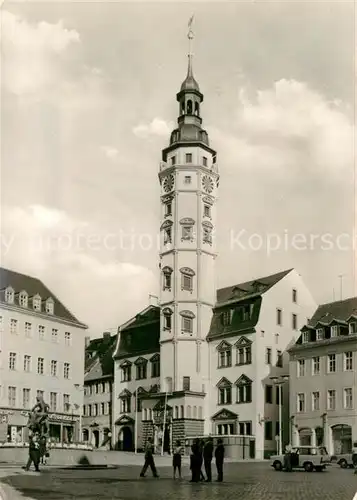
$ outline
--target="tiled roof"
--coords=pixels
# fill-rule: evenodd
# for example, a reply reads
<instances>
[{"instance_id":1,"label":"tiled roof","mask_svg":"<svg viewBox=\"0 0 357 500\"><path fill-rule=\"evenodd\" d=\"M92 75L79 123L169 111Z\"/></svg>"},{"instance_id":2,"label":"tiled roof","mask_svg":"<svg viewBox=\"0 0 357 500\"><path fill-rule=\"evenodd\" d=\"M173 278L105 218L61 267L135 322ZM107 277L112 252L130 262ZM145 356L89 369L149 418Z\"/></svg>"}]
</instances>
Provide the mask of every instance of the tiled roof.
<instances>
[{"instance_id":1,"label":"tiled roof","mask_svg":"<svg viewBox=\"0 0 357 500\"><path fill-rule=\"evenodd\" d=\"M330 323L333 319L338 320L346 321L351 315L356 314L357 316L357 297L354 297L343 300L324 304L319 306L315 312L308 325L314 328L318 322L321 321L325 323Z\"/></svg>"},{"instance_id":2,"label":"tiled roof","mask_svg":"<svg viewBox=\"0 0 357 500\"><path fill-rule=\"evenodd\" d=\"M217 290L217 302L216 307L222 303L248 297L254 295L260 295L264 293L277 283L294 269L290 269L264 277L253 279L249 281Z\"/></svg>"},{"instance_id":3,"label":"tiled roof","mask_svg":"<svg viewBox=\"0 0 357 500\"><path fill-rule=\"evenodd\" d=\"M85 372L84 383L88 382L100 379L100 378L114 375L114 366L113 353L115 349L117 339L117 335L113 335L115 336L98 338L92 340L86 350Z\"/></svg>"},{"instance_id":4,"label":"tiled roof","mask_svg":"<svg viewBox=\"0 0 357 500\"><path fill-rule=\"evenodd\" d=\"M5 303L5 290L9 287L13 287L15 294L14 304L20 307L19 302L19 295L21 291L26 291L30 299L39 293L42 301L46 301L48 298L52 298L54 302L54 314L48 316L60 318L78 324L78 326L87 327L77 319L63 304L44 284L42 281L36 278L4 268L0 268L0 302ZM45 312L44 305L41 312L41 314Z\"/></svg>"},{"instance_id":5,"label":"tiled roof","mask_svg":"<svg viewBox=\"0 0 357 500\"><path fill-rule=\"evenodd\" d=\"M114 358L122 359L126 357L131 357L160 351L160 308L157 306L149 306L135 317L120 328L120 337L118 349L114 354Z\"/></svg>"}]
</instances>

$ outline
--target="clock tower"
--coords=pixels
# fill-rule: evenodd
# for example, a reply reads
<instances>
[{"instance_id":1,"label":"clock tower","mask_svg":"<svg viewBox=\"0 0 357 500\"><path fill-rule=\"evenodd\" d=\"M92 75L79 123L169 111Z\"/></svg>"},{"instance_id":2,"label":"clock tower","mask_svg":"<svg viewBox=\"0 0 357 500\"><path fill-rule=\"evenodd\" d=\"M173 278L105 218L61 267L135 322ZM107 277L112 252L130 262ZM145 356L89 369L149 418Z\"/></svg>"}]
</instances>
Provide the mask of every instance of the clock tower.
<instances>
[{"instance_id":1,"label":"clock tower","mask_svg":"<svg viewBox=\"0 0 357 500\"><path fill-rule=\"evenodd\" d=\"M215 263L216 257L215 233L216 227L216 205L219 180L216 152L210 147L208 135L202 126L201 107L203 100L203 95L193 74L192 55L190 49L188 59L188 68L187 75L176 97L179 105L179 114L176 127L171 134L169 145L163 150L159 174L161 189L160 266L160 288L161 321L160 332L161 390L176 393L198 395L207 400L206 396L210 388L208 346L206 339L209 329L216 297ZM202 409L206 415L206 403L202 402ZM189 34L190 43L193 37L192 30Z\"/></svg>"}]
</instances>

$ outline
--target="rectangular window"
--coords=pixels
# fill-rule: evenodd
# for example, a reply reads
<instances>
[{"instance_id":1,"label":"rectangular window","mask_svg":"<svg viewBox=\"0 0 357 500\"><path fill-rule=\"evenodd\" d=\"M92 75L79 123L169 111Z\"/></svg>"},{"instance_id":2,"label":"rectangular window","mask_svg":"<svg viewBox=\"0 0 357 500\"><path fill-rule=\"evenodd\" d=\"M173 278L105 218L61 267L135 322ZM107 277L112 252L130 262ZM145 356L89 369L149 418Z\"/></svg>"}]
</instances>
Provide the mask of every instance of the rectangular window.
<instances>
[{"instance_id":1,"label":"rectangular window","mask_svg":"<svg viewBox=\"0 0 357 500\"><path fill-rule=\"evenodd\" d=\"M18 333L18 321L15 319L10 319L10 333L14 334Z\"/></svg>"},{"instance_id":2,"label":"rectangular window","mask_svg":"<svg viewBox=\"0 0 357 500\"><path fill-rule=\"evenodd\" d=\"M153 378L160 377L160 360L158 359L159 360L152 361L151 377Z\"/></svg>"},{"instance_id":3,"label":"rectangular window","mask_svg":"<svg viewBox=\"0 0 357 500\"><path fill-rule=\"evenodd\" d=\"M329 390L327 394L327 409L330 410L335 410L336 408L336 391L334 390Z\"/></svg>"},{"instance_id":4,"label":"rectangular window","mask_svg":"<svg viewBox=\"0 0 357 500\"><path fill-rule=\"evenodd\" d=\"M171 320L171 315L169 314L164 314L164 330L171 330L171 325L172 327Z\"/></svg>"},{"instance_id":5,"label":"rectangular window","mask_svg":"<svg viewBox=\"0 0 357 500\"><path fill-rule=\"evenodd\" d=\"M279 309L279 307L276 311L276 317L277 325L281 326L282 324L282 309Z\"/></svg>"},{"instance_id":6,"label":"rectangular window","mask_svg":"<svg viewBox=\"0 0 357 500\"><path fill-rule=\"evenodd\" d=\"M335 325L331 327L331 338L337 337L339 334L339 326L337 325Z\"/></svg>"},{"instance_id":7,"label":"rectangular window","mask_svg":"<svg viewBox=\"0 0 357 500\"><path fill-rule=\"evenodd\" d=\"M265 440L271 441L273 438L273 426L272 421L265 421L264 424L264 428Z\"/></svg>"},{"instance_id":8,"label":"rectangular window","mask_svg":"<svg viewBox=\"0 0 357 500\"><path fill-rule=\"evenodd\" d=\"M265 388L265 403L270 404L274 403L273 402L273 387L270 385L266 385Z\"/></svg>"},{"instance_id":9,"label":"rectangular window","mask_svg":"<svg viewBox=\"0 0 357 500\"><path fill-rule=\"evenodd\" d=\"M32 324L29 322L25 322L25 335L26 337L30 337L32 334Z\"/></svg>"},{"instance_id":10,"label":"rectangular window","mask_svg":"<svg viewBox=\"0 0 357 500\"><path fill-rule=\"evenodd\" d=\"M163 275L163 290L171 290L171 283L172 277L171 272L164 272Z\"/></svg>"},{"instance_id":11,"label":"rectangular window","mask_svg":"<svg viewBox=\"0 0 357 500\"><path fill-rule=\"evenodd\" d=\"M271 365L272 363L272 349L270 348L266 348L266 363L267 365Z\"/></svg>"},{"instance_id":12,"label":"rectangular window","mask_svg":"<svg viewBox=\"0 0 357 500\"><path fill-rule=\"evenodd\" d=\"M168 244L172 242L172 229L171 227L167 227L164 231L164 244Z\"/></svg>"},{"instance_id":13,"label":"rectangular window","mask_svg":"<svg viewBox=\"0 0 357 500\"><path fill-rule=\"evenodd\" d=\"M297 315L293 313L292 316L292 328L293 330L297 330L298 329L297 320Z\"/></svg>"},{"instance_id":14,"label":"rectangular window","mask_svg":"<svg viewBox=\"0 0 357 500\"><path fill-rule=\"evenodd\" d=\"M37 390L36 392L36 396L39 397L44 398L44 391L42 390Z\"/></svg>"},{"instance_id":15,"label":"rectangular window","mask_svg":"<svg viewBox=\"0 0 357 500\"><path fill-rule=\"evenodd\" d=\"M42 340L44 340L45 336L45 327L41 325L39 325L38 328L39 339Z\"/></svg>"},{"instance_id":16,"label":"rectangular window","mask_svg":"<svg viewBox=\"0 0 357 500\"><path fill-rule=\"evenodd\" d=\"M30 372L31 368L31 356L29 355L24 355L24 371L26 372Z\"/></svg>"},{"instance_id":17,"label":"rectangular window","mask_svg":"<svg viewBox=\"0 0 357 500\"><path fill-rule=\"evenodd\" d=\"M43 375L44 373L44 358L40 357L38 358L37 367L37 373Z\"/></svg>"},{"instance_id":18,"label":"rectangular window","mask_svg":"<svg viewBox=\"0 0 357 500\"><path fill-rule=\"evenodd\" d=\"M352 371L353 369L353 352L345 352L344 355L344 370L347 371Z\"/></svg>"},{"instance_id":19,"label":"rectangular window","mask_svg":"<svg viewBox=\"0 0 357 500\"><path fill-rule=\"evenodd\" d=\"M324 338L324 329L322 328L318 328L316 331L316 339L317 341L325 339Z\"/></svg>"},{"instance_id":20,"label":"rectangular window","mask_svg":"<svg viewBox=\"0 0 357 500\"><path fill-rule=\"evenodd\" d=\"M353 393L352 388L345 388L344 391L344 408L347 409L353 409Z\"/></svg>"},{"instance_id":21,"label":"rectangular window","mask_svg":"<svg viewBox=\"0 0 357 500\"><path fill-rule=\"evenodd\" d=\"M357 332L357 323L355 322L353 322L349 324L349 334L356 334Z\"/></svg>"},{"instance_id":22,"label":"rectangular window","mask_svg":"<svg viewBox=\"0 0 357 500\"><path fill-rule=\"evenodd\" d=\"M188 376L183 376L183 390L186 391L190 391L190 377Z\"/></svg>"},{"instance_id":23,"label":"rectangular window","mask_svg":"<svg viewBox=\"0 0 357 500\"><path fill-rule=\"evenodd\" d=\"M29 388L24 388L23 391L23 400L22 404L24 409L26 409L30 408L30 398L31 392Z\"/></svg>"},{"instance_id":24,"label":"rectangular window","mask_svg":"<svg viewBox=\"0 0 357 500\"><path fill-rule=\"evenodd\" d=\"M251 364L251 346L247 346L243 347L239 347L237 350L237 365Z\"/></svg>"},{"instance_id":25,"label":"rectangular window","mask_svg":"<svg viewBox=\"0 0 357 500\"><path fill-rule=\"evenodd\" d=\"M147 364L145 363L143 363L136 366L136 380L142 380L147 378Z\"/></svg>"},{"instance_id":26,"label":"rectangular window","mask_svg":"<svg viewBox=\"0 0 357 500\"><path fill-rule=\"evenodd\" d=\"M190 153L186 153L185 158L186 163L192 163L192 154Z\"/></svg>"},{"instance_id":27,"label":"rectangular window","mask_svg":"<svg viewBox=\"0 0 357 500\"><path fill-rule=\"evenodd\" d=\"M208 218L211 218L211 206L206 204L204 206L204 216Z\"/></svg>"},{"instance_id":28,"label":"rectangular window","mask_svg":"<svg viewBox=\"0 0 357 500\"><path fill-rule=\"evenodd\" d=\"M9 355L9 370L13 371L16 370L16 353L10 352Z\"/></svg>"},{"instance_id":29,"label":"rectangular window","mask_svg":"<svg viewBox=\"0 0 357 500\"><path fill-rule=\"evenodd\" d=\"M330 354L332 355L328 355L328 365L327 370L328 368L328 373L332 373L336 372L336 355L334 354Z\"/></svg>"},{"instance_id":30,"label":"rectangular window","mask_svg":"<svg viewBox=\"0 0 357 500\"><path fill-rule=\"evenodd\" d=\"M221 316L221 321L223 326L227 326L231 325L233 314L233 310L231 309L230 309L223 311L223 312Z\"/></svg>"},{"instance_id":31,"label":"rectangular window","mask_svg":"<svg viewBox=\"0 0 357 500\"><path fill-rule=\"evenodd\" d=\"M193 333L193 320L192 318L182 317L182 331L186 333Z\"/></svg>"},{"instance_id":32,"label":"rectangular window","mask_svg":"<svg viewBox=\"0 0 357 500\"><path fill-rule=\"evenodd\" d=\"M224 349L219 352L219 368L230 367L232 363L231 350L232 349Z\"/></svg>"},{"instance_id":33,"label":"rectangular window","mask_svg":"<svg viewBox=\"0 0 357 500\"><path fill-rule=\"evenodd\" d=\"M283 367L283 355L281 350L277 350L277 362L276 366L279 367Z\"/></svg>"},{"instance_id":34,"label":"rectangular window","mask_svg":"<svg viewBox=\"0 0 357 500\"><path fill-rule=\"evenodd\" d=\"M105 403L100 403L100 413L101 415L105 415Z\"/></svg>"},{"instance_id":35,"label":"rectangular window","mask_svg":"<svg viewBox=\"0 0 357 500\"><path fill-rule=\"evenodd\" d=\"M187 240L191 241L193 238L193 227L192 225L190 226L182 226L182 235L181 237L182 241L187 241Z\"/></svg>"},{"instance_id":36,"label":"rectangular window","mask_svg":"<svg viewBox=\"0 0 357 500\"><path fill-rule=\"evenodd\" d=\"M57 393L55 392L50 392L50 407L52 412L56 412L57 410Z\"/></svg>"},{"instance_id":37,"label":"rectangular window","mask_svg":"<svg viewBox=\"0 0 357 500\"><path fill-rule=\"evenodd\" d=\"M297 303L297 291L298 290L294 289L292 291L292 299L293 303Z\"/></svg>"},{"instance_id":38,"label":"rectangular window","mask_svg":"<svg viewBox=\"0 0 357 500\"><path fill-rule=\"evenodd\" d=\"M13 386L9 386L8 389L8 405L11 407L16 407L16 387Z\"/></svg>"},{"instance_id":39,"label":"rectangular window","mask_svg":"<svg viewBox=\"0 0 357 500\"><path fill-rule=\"evenodd\" d=\"M298 393L297 396L297 412L302 413L300 412L305 412L305 394L303 393Z\"/></svg>"},{"instance_id":40,"label":"rectangular window","mask_svg":"<svg viewBox=\"0 0 357 500\"><path fill-rule=\"evenodd\" d=\"M51 376L56 377L57 375L57 362L56 360L52 360L51 363Z\"/></svg>"},{"instance_id":41,"label":"rectangular window","mask_svg":"<svg viewBox=\"0 0 357 500\"><path fill-rule=\"evenodd\" d=\"M320 357L318 356L314 357L313 356L312 363L312 375L319 375L320 373Z\"/></svg>"},{"instance_id":42,"label":"rectangular window","mask_svg":"<svg viewBox=\"0 0 357 500\"><path fill-rule=\"evenodd\" d=\"M308 331L304 331L302 335L302 343L306 343L309 342L310 338L310 332Z\"/></svg>"},{"instance_id":43,"label":"rectangular window","mask_svg":"<svg viewBox=\"0 0 357 500\"><path fill-rule=\"evenodd\" d=\"M64 364L64 377L65 379L69 379L70 377L70 364L66 362Z\"/></svg>"},{"instance_id":44,"label":"rectangular window","mask_svg":"<svg viewBox=\"0 0 357 500\"><path fill-rule=\"evenodd\" d=\"M165 217L173 215L172 214L172 203L170 202L166 202L164 206L165 206Z\"/></svg>"},{"instance_id":45,"label":"rectangular window","mask_svg":"<svg viewBox=\"0 0 357 500\"><path fill-rule=\"evenodd\" d=\"M121 413L130 413L131 411L131 397L126 397L128 398L122 398L121 401Z\"/></svg>"},{"instance_id":46,"label":"rectangular window","mask_svg":"<svg viewBox=\"0 0 357 500\"><path fill-rule=\"evenodd\" d=\"M185 274L182 274L181 283L181 288L182 290L191 291L193 290L193 277Z\"/></svg>"},{"instance_id":47,"label":"rectangular window","mask_svg":"<svg viewBox=\"0 0 357 500\"><path fill-rule=\"evenodd\" d=\"M191 184L191 176L185 176L184 179L184 183L187 184Z\"/></svg>"},{"instance_id":48,"label":"rectangular window","mask_svg":"<svg viewBox=\"0 0 357 500\"><path fill-rule=\"evenodd\" d=\"M302 360L298 360L298 377L302 377L305 376L305 361L304 359Z\"/></svg>"},{"instance_id":49,"label":"rectangular window","mask_svg":"<svg viewBox=\"0 0 357 500\"><path fill-rule=\"evenodd\" d=\"M320 393L318 392L313 392L312 395L312 410L315 411L320 411Z\"/></svg>"},{"instance_id":50,"label":"rectangular window","mask_svg":"<svg viewBox=\"0 0 357 500\"><path fill-rule=\"evenodd\" d=\"M246 383L246 384L239 385L237 388L237 404L246 403L251 403L252 401L252 388L251 384Z\"/></svg>"},{"instance_id":51,"label":"rectangular window","mask_svg":"<svg viewBox=\"0 0 357 500\"><path fill-rule=\"evenodd\" d=\"M65 332L65 345L70 346L71 344L71 333L69 332Z\"/></svg>"},{"instance_id":52,"label":"rectangular window","mask_svg":"<svg viewBox=\"0 0 357 500\"><path fill-rule=\"evenodd\" d=\"M231 404L232 400L232 392L231 387L227 386L228 387L223 387L219 388L219 400L218 404L222 405L227 404Z\"/></svg>"},{"instance_id":53,"label":"rectangular window","mask_svg":"<svg viewBox=\"0 0 357 500\"><path fill-rule=\"evenodd\" d=\"M203 166L205 166L206 168L207 164L207 157L204 157L202 158Z\"/></svg>"},{"instance_id":54,"label":"rectangular window","mask_svg":"<svg viewBox=\"0 0 357 500\"><path fill-rule=\"evenodd\" d=\"M70 395L68 394L63 394L63 411L65 412L69 412L70 408Z\"/></svg>"}]
</instances>

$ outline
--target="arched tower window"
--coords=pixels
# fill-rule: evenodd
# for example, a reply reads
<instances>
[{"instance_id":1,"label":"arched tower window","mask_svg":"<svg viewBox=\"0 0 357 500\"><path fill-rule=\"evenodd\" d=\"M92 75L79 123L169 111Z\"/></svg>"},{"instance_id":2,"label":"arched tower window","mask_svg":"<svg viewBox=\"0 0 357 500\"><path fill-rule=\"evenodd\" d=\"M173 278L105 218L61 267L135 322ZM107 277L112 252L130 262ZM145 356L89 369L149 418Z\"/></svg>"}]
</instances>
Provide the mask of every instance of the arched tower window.
<instances>
[{"instance_id":1,"label":"arched tower window","mask_svg":"<svg viewBox=\"0 0 357 500\"><path fill-rule=\"evenodd\" d=\"M169 308L164 308L162 312L163 314L164 326L164 330L171 330L172 326L172 317L173 311Z\"/></svg>"},{"instance_id":2,"label":"arched tower window","mask_svg":"<svg viewBox=\"0 0 357 500\"><path fill-rule=\"evenodd\" d=\"M187 114L191 115L193 111L193 107L192 100L188 100L187 103Z\"/></svg>"},{"instance_id":3,"label":"arched tower window","mask_svg":"<svg viewBox=\"0 0 357 500\"><path fill-rule=\"evenodd\" d=\"M195 115L198 116L199 116L199 104L196 100L195 105Z\"/></svg>"},{"instance_id":4,"label":"arched tower window","mask_svg":"<svg viewBox=\"0 0 357 500\"><path fill-rule=\"evenodd\" d=\"M172 277L173 269L170 267L166 266L162 269L163 279L163 288L164 292L166 290L171 291L172 285Z\"/></svg>"}]
</instances>

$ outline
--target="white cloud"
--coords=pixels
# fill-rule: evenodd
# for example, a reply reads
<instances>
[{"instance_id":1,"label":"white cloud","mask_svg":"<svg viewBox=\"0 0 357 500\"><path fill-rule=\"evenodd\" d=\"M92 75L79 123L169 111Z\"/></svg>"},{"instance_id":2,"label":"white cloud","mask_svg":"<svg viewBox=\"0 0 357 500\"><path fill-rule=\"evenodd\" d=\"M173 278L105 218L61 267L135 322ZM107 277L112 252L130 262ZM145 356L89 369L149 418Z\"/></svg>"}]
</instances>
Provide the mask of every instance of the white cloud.
<instances>
[{"instance_id":1,"label":"white cloud","mask_svg":"<svg viewBox=\"0 0 357 500\"><path fill-rule=\"evenodd\" d=\"M101 231L87 222L73 219L65 212L37 205L25 209L5 207L2 214L2 231L1 240L2 266L36 276L43 280L50 289L63 300L66 306L81 320L90 325L93 332L98 335L101 329L115 327L147 304L148 294L156 290L156 278L150 270L134 262L124 261L112 257L105 246Z\"/></svg>"},{"instance_id":2,"label":"white cloud","mask_svg":"<svg viewBox=\"0 0 357 500\"><path fill-rule=\"evenodd\" d=\"M133 130L134 135L141 138L147 138L152 135L168 137L173 129L173 123L163 120L159 118L155 118L148 124L140 124L134 127Z\"/></svg>"},{"instance_id":3,"label":"white cloud","mask_svg":"<svg viewBox=\"0 0 357 500\"><path fill-rule=\"evenodd\" d=\"M63 21L53 24L42 21L36 24L31 24L25 20L7 11L1 11L2 37L3 73L5 88L10 92L19 95L45 89L55 84L60 77L61 69L61 64L58 57L66 51L70 46L79 42L80 38L77 31L64 28Z\"/></svg>"},{"instance_id":4,"label":"white cloud","mask_svg":"<svg viewBox=\"0 0 357 500\"><path fill-rule=\"evenodd\" d=\"M111 146L102 146L102 148L101 148L104 154L110 159L115 159L118 155L119 151L115 148Z\"/></svg>"}]
</instances>

